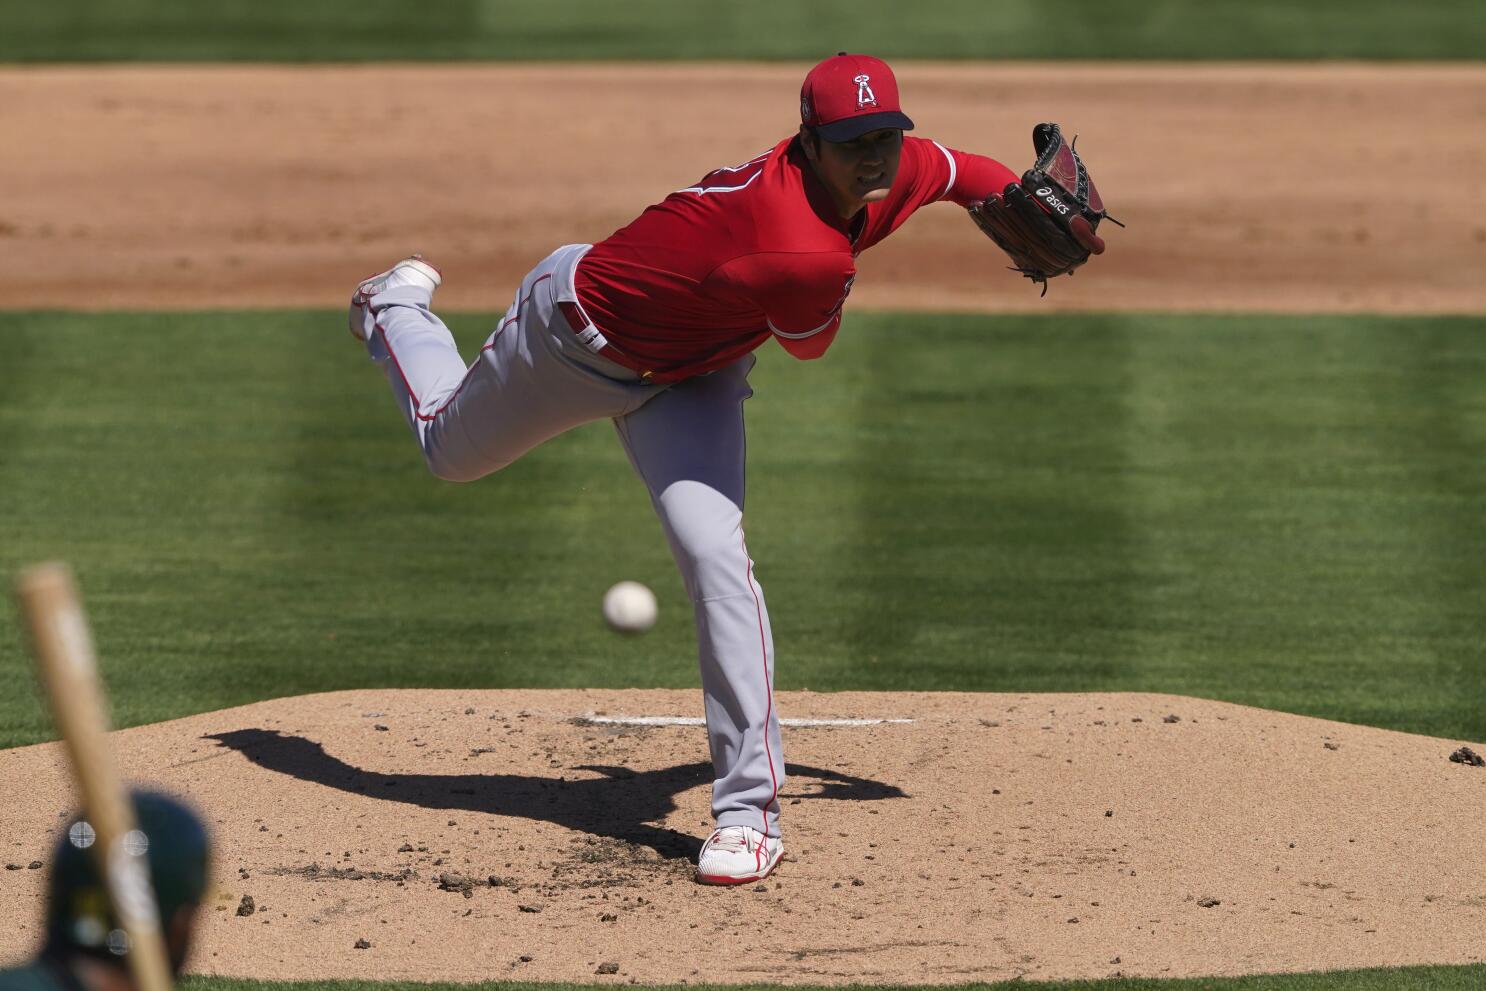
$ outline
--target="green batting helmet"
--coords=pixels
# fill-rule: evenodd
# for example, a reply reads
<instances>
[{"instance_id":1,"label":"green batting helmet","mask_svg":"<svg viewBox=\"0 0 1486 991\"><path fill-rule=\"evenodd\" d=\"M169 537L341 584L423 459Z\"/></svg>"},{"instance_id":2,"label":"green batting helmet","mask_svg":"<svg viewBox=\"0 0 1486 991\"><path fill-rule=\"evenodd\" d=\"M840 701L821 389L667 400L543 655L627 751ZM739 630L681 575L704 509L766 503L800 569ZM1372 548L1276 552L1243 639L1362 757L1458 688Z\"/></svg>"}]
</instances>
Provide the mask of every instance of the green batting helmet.
<instances>
[{"instance_id":1,"label":"green batting helmet","mask_svg":"<svg viewBox=\"0 0 1486 991\"><path fill-rule=\"evenodd\" d=\"M127 943L119 934L120 927L99 877L91 847L95 837L91 824L80 818L71 821L57 844L51 872L47 919L47 950L63 954L81 953L117 958L127 953ZM198 815L176 799L160 793L138 790L131 792L137 828L144 835L147 846L145 857L163 926L180 908L201 903L206 893L211 841Z\"/></svg>"}]
</instances>

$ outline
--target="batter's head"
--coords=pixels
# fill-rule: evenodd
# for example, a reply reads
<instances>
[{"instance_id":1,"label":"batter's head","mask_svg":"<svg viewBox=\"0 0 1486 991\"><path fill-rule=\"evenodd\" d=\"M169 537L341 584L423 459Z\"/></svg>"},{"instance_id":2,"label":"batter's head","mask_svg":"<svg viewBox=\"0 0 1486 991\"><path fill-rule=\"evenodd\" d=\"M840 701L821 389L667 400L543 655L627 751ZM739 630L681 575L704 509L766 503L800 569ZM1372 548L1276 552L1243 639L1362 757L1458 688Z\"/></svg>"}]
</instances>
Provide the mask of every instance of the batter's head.
<instances>
[{"instance_id":1,"label":"batter's head","mask_svg":"<svg viewBox=\"0 0 1486 991\"><path fill-rule=\"evenodd\" d=\"M910 131L915 125L901 110L898 87L894 74L885 62L871 56L840 53L817 64L806 76L801 93L801 122L829 142L847 142L871 131L888 128Z\"/></svg>"},{"instance_id":2,"label":"batter's head","mask_svg":"<svg viewBox=\"0 0 1486 991\"><path fill-rule=\"evenodd\" d=\"M200 818L180 801L159 793L135 790L131 795L135 810L137 829L145 836L148 869L175 968L181 965L186 951L186 934L171 932L176 918L200 904L206 892L210 853L210 841ZM116 933L119 929L94 863L93 851L89 849L95 838L91 826L83 819L74 819L63 832L53 858L47 914L47 951L60 956L82 954L121 961L128 951Z\"/></svg>"}]
</instances>

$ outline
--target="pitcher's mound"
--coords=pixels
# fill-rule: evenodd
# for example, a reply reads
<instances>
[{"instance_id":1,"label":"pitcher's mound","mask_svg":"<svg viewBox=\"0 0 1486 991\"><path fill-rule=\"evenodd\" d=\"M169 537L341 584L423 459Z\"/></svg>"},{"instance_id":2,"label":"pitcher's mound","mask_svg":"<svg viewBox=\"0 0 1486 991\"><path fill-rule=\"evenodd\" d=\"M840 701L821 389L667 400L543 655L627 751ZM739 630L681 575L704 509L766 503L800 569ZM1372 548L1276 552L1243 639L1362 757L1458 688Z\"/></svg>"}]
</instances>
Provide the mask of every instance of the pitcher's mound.
<instances>
[{"instance_id":1,"label":"pitcher's mound","mask_svg":"<svg viewBox=\"0 0 1486 991\"><path fill-rule=\"evenodd\" d=\"M698 693L654 691L351 691L261 703L115 734L125 772L188 796L212 822L220 854L192 971L272 979L378 978L435 981L930 983L1132 975L1179 976L1479 961L1486 913L1486 770L1449 761L1458 743L1166 695L779 694L790 777L781 790L786 859L768 883L723 890L692 883L694 856L710 827L707 749ZM0 753L0 816L10 869L0 873L0 958L15 959L35 946L44 871L23 868L46 855L72 796L58 744Z\"/></svg>"}]
</instances>

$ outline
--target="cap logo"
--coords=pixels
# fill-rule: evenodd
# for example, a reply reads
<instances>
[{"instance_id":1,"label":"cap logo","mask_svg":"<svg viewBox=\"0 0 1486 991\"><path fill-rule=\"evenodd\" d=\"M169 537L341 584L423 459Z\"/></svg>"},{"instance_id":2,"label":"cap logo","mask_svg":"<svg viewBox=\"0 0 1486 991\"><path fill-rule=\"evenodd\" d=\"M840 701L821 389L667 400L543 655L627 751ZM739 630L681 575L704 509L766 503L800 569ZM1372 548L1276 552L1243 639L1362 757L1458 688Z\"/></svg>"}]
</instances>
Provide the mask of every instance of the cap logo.
<instances>
[{"instance_id":1,"label":"cap logo","mask_svg":"<svg viewBox=\"0 0 1486 991\"><path fill-rule=\"evenodd\" d=\"M863 109L868 106L877 106L875 95L869 85L870 77L866 74L861 74L854 77L854 81L858 86L857 99L857 110Z\"/></svg>"},{"instance_id":2,"label":"cap logo","mask_svg":"<svg viewBox=\"0 0 1486 991\"><path fill-rule=\"evenodd\" d=\"M808 97L802 97L801 102L801 113L802 121L808 122L812 115L811 105Z\"/></svg>"}]
</instances>

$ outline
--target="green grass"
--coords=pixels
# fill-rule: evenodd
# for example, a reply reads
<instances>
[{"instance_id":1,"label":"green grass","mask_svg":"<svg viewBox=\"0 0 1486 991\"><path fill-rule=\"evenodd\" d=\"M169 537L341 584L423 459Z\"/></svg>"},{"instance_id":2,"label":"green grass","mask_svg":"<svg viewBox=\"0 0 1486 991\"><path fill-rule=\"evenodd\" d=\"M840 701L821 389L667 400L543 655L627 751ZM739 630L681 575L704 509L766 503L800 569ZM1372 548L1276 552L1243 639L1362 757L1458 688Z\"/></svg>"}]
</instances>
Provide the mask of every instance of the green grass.
<instances>
[{"instance_id":1,"label":"green grass","mask_svg":"<svg viewBox=\"0 0 1486 991\"><path fill-rule=\"evenodd\" d=\"M818 59L841 49L874 52L888 57L948 59L1088 58L1099 59L1479 59L1486 48L1486 22L1474 0L1431 0L1409 4L1367 0L931 0L909 7L890 0L756 0L747 4L702 4L671 0L449 0L420 5L391 0L363 0L351 7L339 0L299 0L293 4L243 0L79 0L45 5L23 0L0 0L0 61L181 60L307 61L494 59Z\"/></svg>"},{"instance_id":2,"label":"green grass","mask_svg":"<svg viewBox=\"0 0 1486 991\"><path fill-rule=\"evenodd\" d=\"M1095 981L1045 982L1016 981L952 985L953 991L996 991L1000 989L1032 988L1041 991L1477 991L1486 984L1486 966L1357 970L1293 975L1269 975L1237 978L1165 979L1116 979ZM333 981L279 983L189 976L180 983L181 991L363 991L405 988L409 991L549 991L554 985L525 983L439 984ZM684 986L686 991L775 991L780 985L759 984L742 986L695 984ZM596 991L613 985L559 985L572 991ZM681 991L681 986L672 986L665 991ZM797 991L813 991L807 986L800 986ZM934 986L927 986L920 991L934 991ZM862 985L848 986L860 990Z\"/></svg>"},{"instance_id":3,"label":"green grass","mask_svg":"<svg viewBox=\"0 0 1486 991\"><path fill-rule=\"evenodd\" d=\"M802 364L767 346L747 409L750 437L749 543L770 602L783 690L1171 691L1471 741L1486 741L1486 609L1486 391L1486 320L1107 316L1043 318L854 315L827 359ZM497 476L461 487L428 476L375 368L354 348L335 313L8 314L0 334L0 573L54 556L74 562L99 642L118 723L129 726L276 696L355 687L690 687L697 683L689 612L657 523L607 424L594 424L553 441ZM50 739L11 611L0 629L0 746ZM596 615L602 589L625 576L652 584L664 607L657 630L638 640L612 637ZM467 347L482 339L487 319L464 315L453 322Z\"/></svg>"}]
</instances>

